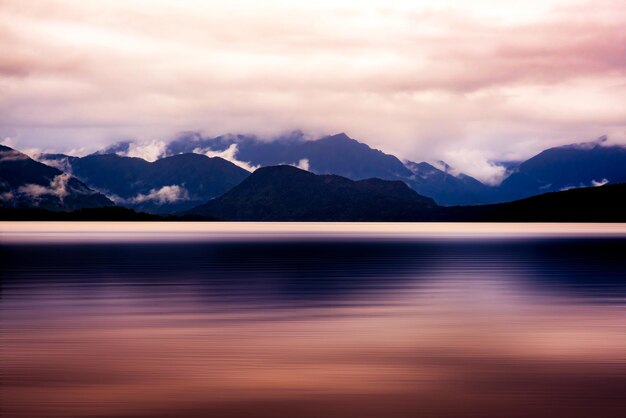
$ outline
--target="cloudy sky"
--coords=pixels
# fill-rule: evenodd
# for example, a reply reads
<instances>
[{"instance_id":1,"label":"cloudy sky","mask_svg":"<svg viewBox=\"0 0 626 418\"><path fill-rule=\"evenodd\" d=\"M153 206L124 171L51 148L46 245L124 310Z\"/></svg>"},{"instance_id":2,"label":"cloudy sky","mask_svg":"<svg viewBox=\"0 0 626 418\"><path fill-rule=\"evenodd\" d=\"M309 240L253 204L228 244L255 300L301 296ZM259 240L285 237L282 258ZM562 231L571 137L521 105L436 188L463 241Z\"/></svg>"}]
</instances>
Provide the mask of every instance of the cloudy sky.
<instances>
[{"instance_id":1,"label":"cloudy sky","mask_svg":"<svg viewBox=\"0 0 626 418\"><path fill-rule=\"evenodd\" d=\"M280 1L276 0L183 1L177 0L0 0L0 139L20 148L37 148L50 150L93 149L122 139L165 140L181 130L198 130L210 136L230 132L270 135L299 128L314 135L343 131L377 148L414 160L444 159L481 178L490 175L487 159L526 157L548 146L588 140L606 134L612 143L626 143L626 3L622 0L532 0L520 1L486 0L393 0Z\"/></svg>"}]
</instances>

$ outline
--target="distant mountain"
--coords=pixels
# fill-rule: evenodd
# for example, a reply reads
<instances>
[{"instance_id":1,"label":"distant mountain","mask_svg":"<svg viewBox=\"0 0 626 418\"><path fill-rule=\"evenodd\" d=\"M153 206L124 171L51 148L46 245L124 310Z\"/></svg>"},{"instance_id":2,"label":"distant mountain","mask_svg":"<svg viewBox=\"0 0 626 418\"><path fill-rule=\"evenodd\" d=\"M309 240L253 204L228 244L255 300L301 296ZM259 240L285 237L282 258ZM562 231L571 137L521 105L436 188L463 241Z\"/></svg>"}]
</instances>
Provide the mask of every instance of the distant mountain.
<instances>
[{"instance_id":1,"label":"distant mountain","mask_svg":"<svg viewBox=\"0 0 626 418\"><path fill-rule=\"evenodd\" d=\"M511 201L547 192L608 183L626 182L626 148L618 146L605 146L605 136L594 142L551 148L524 162L505 161L500 163L510 175L498 186L489 186L467 175L456 172L444 163L408 162L403 163L394 156L372 148L342 133L313 140L298 131L264 141L252 135L226 135L215 137L204 137L198 133L186 133L173 140L162 149L163 155L177 155L183 153L194 153L212 156L219 156L245 166L262 167L287 164L299 167L316 174L335 174L354 180L373 178L403 181L420 194L433 198L439 205L473 205ZM125 141L114 145L101 152L127 154L133 149L133 142ZM70 161L57 155L55 166L60 167Z\"/></svg>"},{"instance_id":2,"label":"distant mountain","mask_svg":"<svg viewBox=\"0 0 626 418\"><path fill-rule=\"evenodd\" d=\"M372 148L342 133L313 140L307 139L301 132L297 131L268 141L262 141L253 136L239 135L227 135L214 138L205 138L195 133L188 133L171 142L167 148L167 153L192 152L206 152L215 153L230 151L236 159L254 166L268 166L286 164L297 166L317 174L335 174L355 180L374 178L390 180L402 180L419 193L433 198L439 204L447 205L464 204L477 204L487 202L491 187L484 185L474 178L462 174L455 176L426 163L409 162L404 165L397 157Z\"/></svg>"},{"instance_id":3,"label":"distant mountain","mask_svg":"<svg viewBox=\"0 0 626 418\"><path fill-rule=\"evenodd\" d=\"M307 140L301 132L297 131L288 135L281 136L270 141L263 141L253 136L237 135L229 135L212 138L203 138L197 134L188 134L171 142L168 146L167 152L173 154L181 152L223 152L231 147L236 147L236 159L254 166L295 165L317 174L336 174L356 180L369 178L396 179L411 176L410 172L397 157L372 148L349 137L344 133L328 136L315 140Z\"/></svg>"},{"instance_id":4,"label":"distant mountain","mask_svg":"<svg viewBox=\"0 0 626 418\"><path fill-rule=\"evenodd\" d=\"M372 178L389 179L393 180L408 177L410 173L400 160L394 156L372 148L349 137L342 133L315 140L302 142L299 148L300 154L297 158L308 161L309 170L317 174L332 174L347 177L354 180Z\"/></svg>"},{"instance_id":5,"label":"distant mountain","mask_svg":"<svg viewBox=\"0 0 626 418\"><path fill-rule=\"evenodd\" d=\"M406 181L410 186L420 194L431 197L439 204L444 205L479 204L489 202L491 194L493 193L493 188L488 186L473 178L464 174L453 175L451 167L443 162L439 165L444 169L442 170L426 162L416 163L408 160L404 165L414 174Z\"/></svg>"},{"instance_id":6,"label":"distant mountain","mask_svg":"<svg viewBox=\"0 0 626 418\"><path fill-rule=\"evenodd\" d=\"M80 157L77 157L59 153L53 154L47 153L39 154L33 157L35 160L46 165L56 168L62 171L67 173L71 173L71 162Z\"/></svg>"},{"instance_id":7,"label":"distant mountain","mask_svg":"<svg viewBox=\"0 0 626 418\"><path fill-rule=\"evenodd\" d=\"M69 163L73 174L91 186L106 193L118 204L124 206L151 213L169 213L183 211L222 194L239 183L249 175L247 171L219 157L210 158L200 154L181 154L161 159L151 163L139 158L124 157L113 154L103 154L71 159Z\"/></svg>"},{"instance_id":8,"label":"distant mountain","mask_svg":"<svg viewBox=\"0 0 626 418\"><path fill-rule=\"evenodd\" d=\"M418 194L401 181L389 181L374 179L355 181L335 175L318 175L290 166L274 166L258 169L239 185L222 196L186 212L190 214L209 216L224 220L255 221L388 221L417 219L424 213L437 207L433 200Z\"/></svg>"},{"instance_id":9,"label":"distant mountain","mask_svg":"<svg viewBox=\"0 0 626 418\"><path fill-rule=\"evenodd\" d=\"M103 195L91 189L85 184L69 174L34 160L22 153L11 148L0 145L0 206L14 208L40 208L55 211L68 211L85 208L96 208L108 206L112 206L113 202Z\"/></svg>"},{"instance_id":10,"label":"distant mountain","mask_svg":"<svg viewBox=\"0 0 626 418\"><path fill-rule=\"evenodd\" d=\"M129 153L130 149L134 142L135 141L129 140L123 140L125 141L120 141L113 144L107 147L92 154L93 155L119 154L125 154Z\"/></svg>"},{"instance_id":11,"label":"distant mountain","mask_svg":"<svg viewBox=\"0 0 626 418\"><path fill-rule=\"evenodd\" d=\"M606 137L601 137L596 141L587 143L562 146L548 149L513 168L511 175L502 182L493 201L507 201L519 199L547 192L605 184L622 183L626 182L626 147L620 146L605 146Z\"/></svg>"}]
</instances>

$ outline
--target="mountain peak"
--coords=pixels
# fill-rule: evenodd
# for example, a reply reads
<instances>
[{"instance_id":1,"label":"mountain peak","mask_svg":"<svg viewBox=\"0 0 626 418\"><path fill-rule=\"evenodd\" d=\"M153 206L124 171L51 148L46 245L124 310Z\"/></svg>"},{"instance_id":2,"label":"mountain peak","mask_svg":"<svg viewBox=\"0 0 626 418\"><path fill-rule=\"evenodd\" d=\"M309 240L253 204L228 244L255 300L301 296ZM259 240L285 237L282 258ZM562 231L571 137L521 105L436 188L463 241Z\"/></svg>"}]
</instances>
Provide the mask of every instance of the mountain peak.
<instances>
[{"instance_id":1,"label":"mountain peak","mask_svg":"<svg viewBox=\"0 0 626 418\"><path fill-rule=\"evenodd\" d=\"M0 146L0 207L26 208L35 207L56 211L64 211L85 208L111 206L113 203L103 195L91 189L86 185L69 174L34 160L25 154L6 146Z\"/></svg>"},{"instance_id":2,"label":"mountain peak","mask_svg":"<svg viewBox=\"0 0 626 418\"><path fill-rule=\"evenodd\" d=\"M289 179L298 179L307 177L314 176L314 174L310 172L291 165L276 165L274 166L269 166L261 167L254 171L250 176L251 181L261 178L266 179L277 177L289 177Z\"/></svg>"},{"instance_id":3,"label":"mountain peak","mask_svg":"<svg viewBox=\"0 0 626 418\"><path fill-rule=\"evenodd\" d=\"M339 133L327 136L326 138L338 141L354 141L354 139L350 138L346 133L342 132Z\"/></svg>"},{"instance_id":4,"label":"mountain peak","mask_svg":"<svg viewBox=\"0 0 626 418\"><path fill-rule=\"evenodd\" d=\"M109 146L95 152L91 155L97 155L122 154L126 155L129 151L131 146L134 142L133 140L124 140L115 143Z\"/></svg>"},{"instance_id":5,"label":"mountain peak","mask_svg":"<svg viewBox=\"0 0 626 418\"><path fill-rule=\"evenodd\" d=\"M439 160L435 162L435 164L436 166L443 171L447 173L453 171L453 168L443 160Z\"/></svg>"},{"instance_id":6,"label":"mountain peak","mask_svg":"<svg viewBox=\"0 0 626 418\"><path fill-rule=\"evenodd\" d=\"M193 214L209 215L223 220L294 221L336 221L349 220L366 221L370 220L385 221L415 219L421 214L436 207L432 199L419 195L402 182L373 179L355 181L336 175L318 175L287 165L260 168L241 183L223 195L189 211Z\"/></svg>"},{"instance_id":7,"label":"mountain peak","mask_svg":"<svg viewBox=\"0 0 626 418\"><path fill-rule=\"evenodd\" d=\"M626 148L620 145L608 146L603 145L607 140L607 136L602 136L593 141L551 148L541 152L520 164L512 174L500 185L500 201L520 199L544 192L553 192L573 188L594 186L599 183L619 183L626 182L626 173L623 168L626 164Z\"/></svg>"},{"instance_id":8,"label":"mountain peak","mask_svg":"<svg viewBox=\"0 0 626 418\"><path fill-rule=\"evenodd\" d=\"M134 209L156 213L164 213L185 210L222 194L240 182L249 175L247 171L220 157L209 157L205 155L192 153L181 153L150 162L134 157L124 157L113 154L103 155L94 155L70 160L71 171L80 179L100 190L105 190L121 204Z\"/></svg>"},{"instance_id":9,"label":"mountain peak","mask_svg":"<svg viewBox=\"0 0 626 418\"><path fill-rule=\"evenodd\" d=\"M589 150L594 149L603 145L608 139L608 135L603 135L592 141L585 142L565 145L561 147L555 147L556 149L561 148L572 149Z\"/></svg>"}]
</instances>

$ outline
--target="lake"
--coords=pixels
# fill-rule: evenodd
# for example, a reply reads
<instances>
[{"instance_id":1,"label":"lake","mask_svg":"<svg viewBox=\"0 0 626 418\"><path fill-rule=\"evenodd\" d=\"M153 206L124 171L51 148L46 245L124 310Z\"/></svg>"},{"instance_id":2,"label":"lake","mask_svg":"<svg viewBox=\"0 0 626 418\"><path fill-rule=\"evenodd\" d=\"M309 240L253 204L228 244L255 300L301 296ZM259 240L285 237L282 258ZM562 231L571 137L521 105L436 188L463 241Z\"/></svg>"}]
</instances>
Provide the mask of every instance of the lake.
<instances>
[{"instance_id":1,"label":"lake","mask_svg":"<svg viewBox=\"0 0 626 418\"><path fill-rule=\"evenodd\" d=\"M156 223L25 223L0 223L1 296L0 303L1 416L16 417L480 417L625 417L626 411L626 224L542 224Z\"/></svg>"}]
</instances>

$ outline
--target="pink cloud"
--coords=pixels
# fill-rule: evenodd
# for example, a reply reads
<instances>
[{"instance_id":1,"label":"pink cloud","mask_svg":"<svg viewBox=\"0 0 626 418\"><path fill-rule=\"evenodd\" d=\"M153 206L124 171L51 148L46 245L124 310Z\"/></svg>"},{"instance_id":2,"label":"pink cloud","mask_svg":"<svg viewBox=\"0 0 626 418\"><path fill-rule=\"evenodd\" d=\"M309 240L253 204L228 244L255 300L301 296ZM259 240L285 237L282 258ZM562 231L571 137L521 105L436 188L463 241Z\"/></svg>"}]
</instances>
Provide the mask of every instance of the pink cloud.
<instances>
[{"instance_id":1,"label":"pink cloud","mask_svg":"<svg viewBox=\"0 0 626 418\"><path fill-rule=\"evenodd\" d=\"M163 140L178 130L199 129L211 134L250 132L265 134L299 128L316 133L345 131L381 149L412 159L438 159L457 149L475 150L475 155L500 156L533 152L559 142L586 140L607 133L613 141L626 141L626 52L626 7L618 1L571 4L565 1L511 3L480 0L466 7L458 2L436 1L417 7L415 2L339 1L330 5L296 1L288 6L241 1L222 3L164 1L151 8L141 1L46 1L35 4L7 0L0 5L0 42L4 52L0 65L0 136L16 137L23 146L92 148L121 138L135 137L145 141Z\"/></svg>"}]
</instances>

